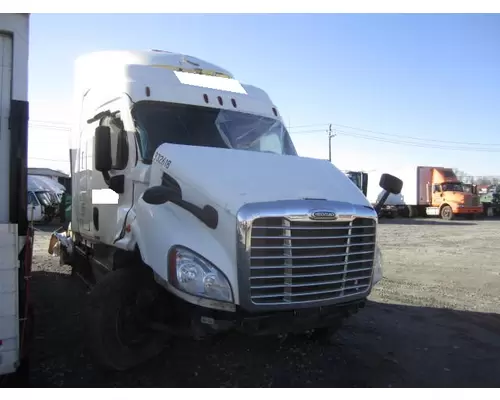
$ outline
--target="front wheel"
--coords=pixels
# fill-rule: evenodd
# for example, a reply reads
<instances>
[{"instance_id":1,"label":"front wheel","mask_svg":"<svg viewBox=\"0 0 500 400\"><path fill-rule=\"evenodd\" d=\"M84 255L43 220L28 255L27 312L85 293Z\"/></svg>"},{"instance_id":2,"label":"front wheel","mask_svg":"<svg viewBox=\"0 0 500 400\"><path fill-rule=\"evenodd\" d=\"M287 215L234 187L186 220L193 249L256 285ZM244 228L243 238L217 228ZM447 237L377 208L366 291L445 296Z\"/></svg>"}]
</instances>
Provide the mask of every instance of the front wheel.
<instances>
[{"instance_id":1,"label":"front wheel","mask_svg":"<svg viewBox=\"0 0 500 400\"><path fill-rule=\"evenodd\" d=\"M146 267L133 267L122 269L108 273L94 288L89 294L90 298L86 312L86 323L88 346L96 362L108 370L123 371L141 364L159 354L165 346L165 334L151 329L150 312L153 308L158 292L158 287Z\"/></svg>"},{"instance_id":2,"label":"front wheel","mask_svg":"<svg viewBox=\"0 0 500 400\"><path fill-rule=\"evenodd\" d=\"M443 220L451 220L455 217L454 216L452 209L449 205L446 205L441 208L440 215Z\"/></svg>"}]
</instances>

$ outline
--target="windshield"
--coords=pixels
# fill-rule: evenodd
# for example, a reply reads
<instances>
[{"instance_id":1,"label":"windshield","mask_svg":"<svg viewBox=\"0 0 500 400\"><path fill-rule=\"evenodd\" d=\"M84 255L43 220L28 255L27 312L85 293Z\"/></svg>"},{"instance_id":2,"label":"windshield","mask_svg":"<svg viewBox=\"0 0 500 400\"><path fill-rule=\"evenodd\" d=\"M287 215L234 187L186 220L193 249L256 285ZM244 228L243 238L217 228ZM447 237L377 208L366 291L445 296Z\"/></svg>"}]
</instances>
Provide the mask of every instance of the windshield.
<instances>
[{"instance_id":1,"label":"windshield","mask_svg":"<svg viewBox=\"0 0 500 400\"><path fill-rule=\"evenodd\" d=\"M42 205L47 206L51 205L52 201L51 202L51 197L49 193L50 192L43 191L38 191L37 190L36 195L39 201Z\"/></svg>"},{"instance_id":2,"label":"windshield","mask_svg":"<svg viewBox=\"0 0 500 400\"><path fill-rule=\"evenodd\" d=\"M145 163L151 163L155 151L163 142L186 145L235 149L274 153L284 155L298 155L287 131L281 121L272 118L228 110L224 110L206 107L150 101L144 101L136 103L131 111L137 128L137 133L140 150Z\"/></svg>"},{"instance_id":3,"label":"windshield","mask_svg":"<svg viewBox=\"0 0 500 400\"><path fill-rule=\"evenodd\" d=\"M443 184L442 185L442 189L445 193L447 191L464 192L464 188L462 184L460 183L445 183Z\"/></svg>"}]
</instances>

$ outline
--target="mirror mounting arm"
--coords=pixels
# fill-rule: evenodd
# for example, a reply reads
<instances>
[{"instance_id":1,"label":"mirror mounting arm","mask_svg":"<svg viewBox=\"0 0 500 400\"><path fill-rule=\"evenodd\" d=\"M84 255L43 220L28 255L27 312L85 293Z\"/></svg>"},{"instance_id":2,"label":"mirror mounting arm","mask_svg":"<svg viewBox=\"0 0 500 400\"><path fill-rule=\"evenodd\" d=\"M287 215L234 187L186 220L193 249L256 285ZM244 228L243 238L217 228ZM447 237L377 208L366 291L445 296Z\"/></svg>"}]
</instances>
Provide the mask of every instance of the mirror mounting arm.
<instances>
[{"instance_id":1,"label":"mirror mounting arm","mask_svg":"<svg viewBox=\"0 0 500 400\"><path fill-rule=\"evenodd\" d=\"M379 214L383 207L390 194L396 194L394 195L400 194L403 186L403 182L398 178L389 174L382 174L379 185L384 189L384 193L373 209Z\"/></svg>"},{"instance_id":2,"label":"mirror mounting arm","mask_svg":"<svg viewBox=\"0 0 500 400\"><path fill-rule=\"evenodd\" d=\"M384 193L378 202L375 206L375 211L379 214L383 207L387 199L391 193L389 191L385 190Z\"/></svg>"},{"instance_id":3,"label":"mirror mounting arm","mask_svg":"<svg viewBox=\"0 0 500 400\"><path fill-rule=\"evenodd\" d=\"M110 171L101 171L103 178L106 184L109 186L109 183L111 178L109 172Z\"/></svg>"}]
</instances>

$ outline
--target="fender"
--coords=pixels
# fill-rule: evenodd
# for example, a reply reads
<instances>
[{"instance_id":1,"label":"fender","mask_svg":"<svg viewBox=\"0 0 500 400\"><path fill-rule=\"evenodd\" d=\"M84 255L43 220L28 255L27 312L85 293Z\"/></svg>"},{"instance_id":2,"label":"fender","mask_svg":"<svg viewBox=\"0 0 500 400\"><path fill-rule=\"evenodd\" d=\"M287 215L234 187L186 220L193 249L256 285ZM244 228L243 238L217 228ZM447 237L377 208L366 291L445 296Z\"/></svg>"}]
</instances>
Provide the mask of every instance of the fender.
<instances>
[{"instance_id":1,"label":"fender","mask_svg":"<svg viewBox=\"0 0 500 400\"><path fill-rule=\"evenodd\" d=\"M125 236L114 244L118 247L128 251L134 251L137 245L143 262L164 280L168 282L168 252L173 245L181 245L190 249L204 257L225 274L232 286L235 303L238 304L239 298L237 279L236 254L236 218L224 211L218 227L215 231L209 228L189 212L171 203L153 206L143 201L141 196L127 218L127 226Z\"/></svg>"}]
</instances>

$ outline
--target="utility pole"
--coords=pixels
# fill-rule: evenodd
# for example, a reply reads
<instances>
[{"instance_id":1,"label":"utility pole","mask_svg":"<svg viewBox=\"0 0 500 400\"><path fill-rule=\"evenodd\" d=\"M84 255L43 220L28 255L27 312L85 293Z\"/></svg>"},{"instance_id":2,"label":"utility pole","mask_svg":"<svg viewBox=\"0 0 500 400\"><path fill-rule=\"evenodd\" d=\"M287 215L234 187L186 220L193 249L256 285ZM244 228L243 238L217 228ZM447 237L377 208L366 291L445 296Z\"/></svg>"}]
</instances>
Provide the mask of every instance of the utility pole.
<instances>
[{"instance_id":1,"label":"utility pole","mask_svg":"<svg viewBox=\"0 0 500 400\"><path fill-rule=\"evenodd\" d=\"M327 132L328 133L329 149L329 160L331 163L331 139L337 135L333 133L332 132L332 123L331 125L330 123L329 128Z\"/></svg>"}]
</instances>

